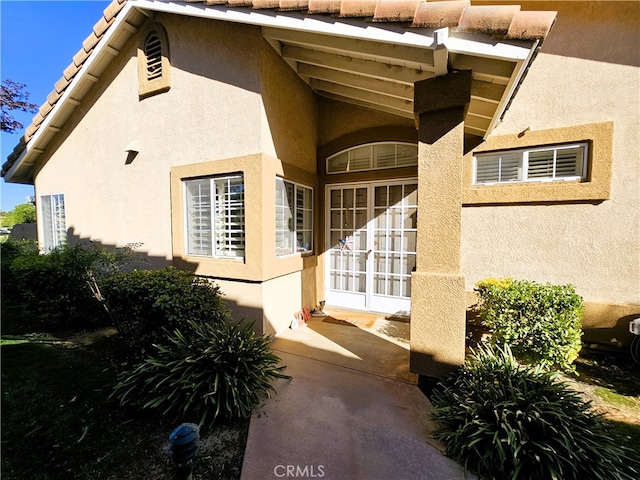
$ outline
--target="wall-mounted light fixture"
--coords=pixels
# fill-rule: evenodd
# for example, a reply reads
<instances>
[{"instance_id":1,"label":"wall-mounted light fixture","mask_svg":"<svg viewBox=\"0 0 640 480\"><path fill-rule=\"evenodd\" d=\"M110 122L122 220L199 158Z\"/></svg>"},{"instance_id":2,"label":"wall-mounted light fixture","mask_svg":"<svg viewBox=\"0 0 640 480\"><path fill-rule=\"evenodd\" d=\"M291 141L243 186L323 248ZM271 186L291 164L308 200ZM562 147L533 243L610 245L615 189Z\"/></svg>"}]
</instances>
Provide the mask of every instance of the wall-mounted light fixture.
<instances>
[{"instance_id":1,"label":"wall-mounted light fixture","mask_svg":"<svg viewBox=\"0 0 640 480\"><path fill-rule=\"evenodd\" d=\"M127 157L125 161L125 165L131 164L140 151L139 142L136 138L129 143L125 149L125 152L127 152Z\"/></svg>"}]
</instances>

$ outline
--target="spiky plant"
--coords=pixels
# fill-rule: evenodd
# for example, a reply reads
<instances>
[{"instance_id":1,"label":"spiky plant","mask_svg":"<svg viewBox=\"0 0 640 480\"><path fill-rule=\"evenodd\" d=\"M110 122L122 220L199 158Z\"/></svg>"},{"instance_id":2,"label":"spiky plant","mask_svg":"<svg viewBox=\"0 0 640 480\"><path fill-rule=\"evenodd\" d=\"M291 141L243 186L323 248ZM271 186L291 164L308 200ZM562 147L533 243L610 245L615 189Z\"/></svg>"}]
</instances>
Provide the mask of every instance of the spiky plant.
<instances>
[{"instance_id":1,"label":"spiky plant","mask_svg":"<svg viewBox=\"0 0 640 480\"><path fill-rule=\"evenodd\" d=\"M190 320L180 329L176 329L168 335L165 342L155 345L155 352L132 370L121 373L113 392L123 405L130 405L145 410L154 410L171 420L182 421L197 421L201 426L212 423L219 418L245 418L250 416L253 408L264 400L274 389L272 383L276 378L289 378L281 372L285 367L277 365L281 360L269 350L269 337L255 335L251 324L243 326L230 322L198 322Z\"/></svg>"},{"instance_id":2,"label":"spiky plant","mask_svg":"<svg viewBox=\"0 0 640 480\"><path fill-rule=\"evenodd\" d=\"M493 479L611 479L630 480L638 477L638 473L625 455L625 451L608 432L604 423L581 398L577 392L570 390L567 384L558 380L556 373L548 372L542 368L519 365L508 346L502 347L483 345L466 363L462 368L438 386L431 399L435 409L434 417L440 425L435 436L444 442L448 453L482 478Z\"/></svg>"}]
</instances>

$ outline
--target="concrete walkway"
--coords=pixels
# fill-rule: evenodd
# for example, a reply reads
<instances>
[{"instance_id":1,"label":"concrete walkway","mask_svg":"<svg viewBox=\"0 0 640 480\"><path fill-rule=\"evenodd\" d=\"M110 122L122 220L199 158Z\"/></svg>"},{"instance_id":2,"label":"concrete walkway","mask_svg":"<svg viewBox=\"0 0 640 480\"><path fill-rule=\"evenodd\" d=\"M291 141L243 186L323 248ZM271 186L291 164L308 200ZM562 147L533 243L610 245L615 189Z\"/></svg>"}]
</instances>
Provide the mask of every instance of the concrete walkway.
<instances>
[{"instance_id":1,"label":"concrete walkway","mask_svg":"<svg viewBox=\"0 0 640 480\"><path fill-rule=\"evenodd\" d=\"M241 480L257 480L291 478L320 478L328 480L398 480L429 479L448 480L474 478L455 462L445 456L434 446L429 443L429 437L434 425L428 420L432 405L415 385L294 354L276 351L287 368L285 372L294 378L276 382L277 394L255 411L251 420L242 473Z\"/></svg>"}]
</instances>

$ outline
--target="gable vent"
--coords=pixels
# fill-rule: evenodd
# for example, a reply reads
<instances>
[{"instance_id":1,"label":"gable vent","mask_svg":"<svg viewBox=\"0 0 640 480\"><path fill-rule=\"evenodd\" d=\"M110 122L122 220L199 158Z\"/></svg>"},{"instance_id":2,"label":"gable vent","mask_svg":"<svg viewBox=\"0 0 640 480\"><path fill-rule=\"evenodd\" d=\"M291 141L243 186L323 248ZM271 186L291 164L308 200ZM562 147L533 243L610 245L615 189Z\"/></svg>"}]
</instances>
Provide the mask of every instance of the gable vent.
<instances>
[{"instance_id":1,"label":"gable vent","mask_svg":"<svg viewBox=\"0 0 640 480\"><path fill-rule=\"evenodd\" d=\"M147 80L149 81L162 77L162 43L158 35L154 32L152 32L147 39L145 46Z\"/></svg>"}]
</instances>

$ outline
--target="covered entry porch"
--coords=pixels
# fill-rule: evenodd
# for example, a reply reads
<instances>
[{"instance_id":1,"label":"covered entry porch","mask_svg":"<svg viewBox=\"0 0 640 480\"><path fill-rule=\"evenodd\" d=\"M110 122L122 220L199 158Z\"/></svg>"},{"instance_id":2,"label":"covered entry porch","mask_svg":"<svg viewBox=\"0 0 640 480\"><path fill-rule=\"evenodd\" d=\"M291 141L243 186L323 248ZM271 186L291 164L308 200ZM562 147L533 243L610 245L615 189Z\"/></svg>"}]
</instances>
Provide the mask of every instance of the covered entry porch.
<instances>
[{"instance_id":1,"label":"covered entry porch","mask_svg":"<svg viewBox=\"0 0 640 480\"><path fill-rule=\"evenodd\" d=\"M287 329L277 334L270 347L278 353L284 353L312 359L326 364L335 365L357 371L411 384L418 384L418 375L411 372L409 367L410 347L410 331L409 318L405 316L396 316L332 308L325 308L326 317L313 316L305 323L294 329Z\"/></svg>"}]
</instances>

